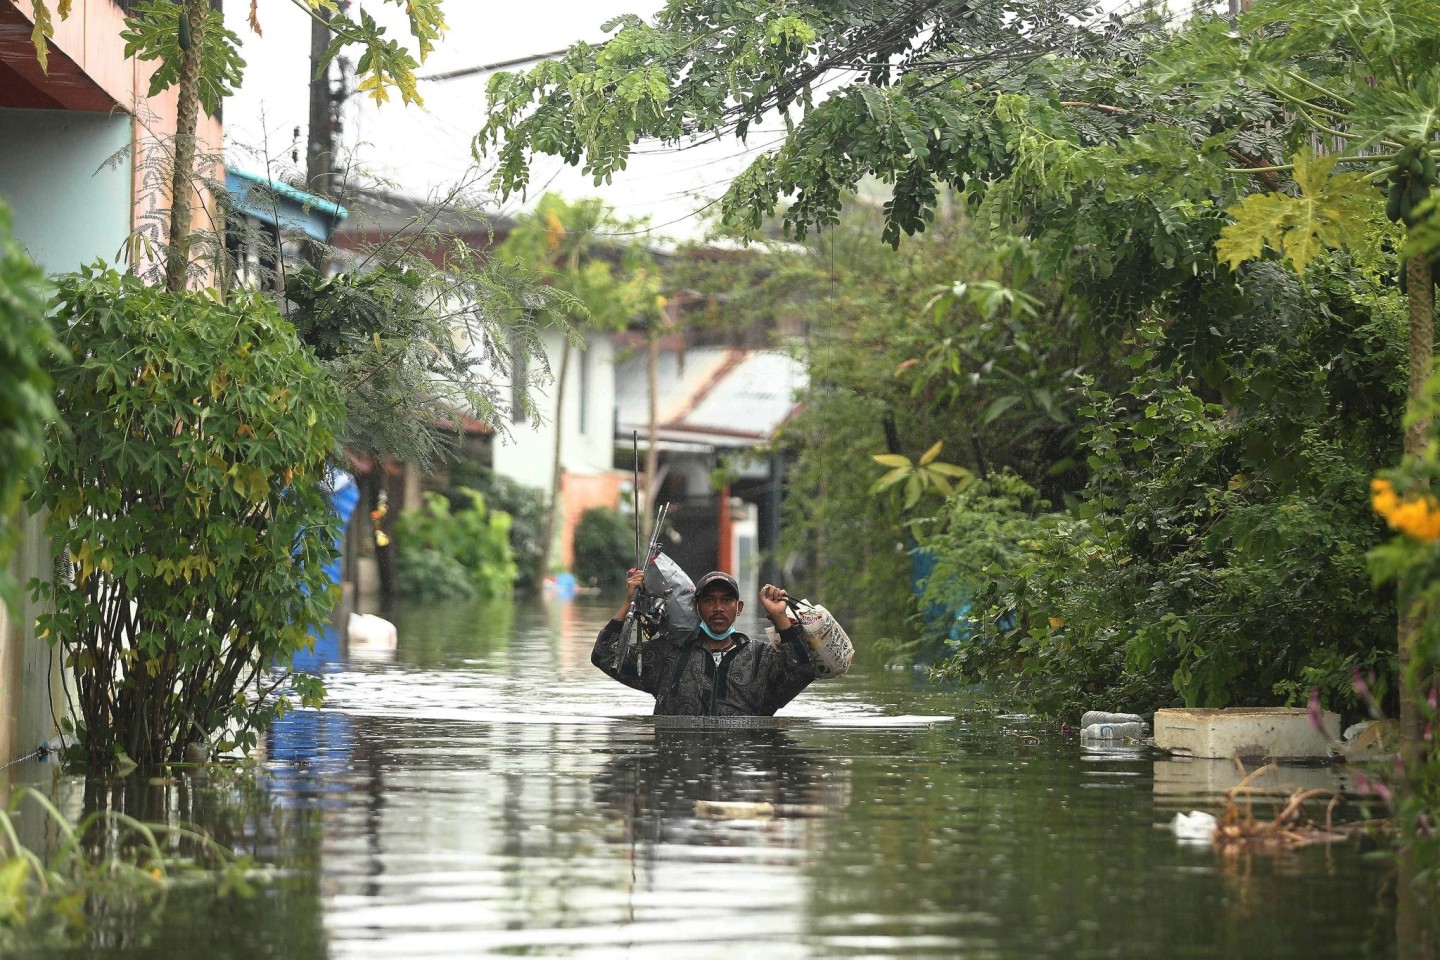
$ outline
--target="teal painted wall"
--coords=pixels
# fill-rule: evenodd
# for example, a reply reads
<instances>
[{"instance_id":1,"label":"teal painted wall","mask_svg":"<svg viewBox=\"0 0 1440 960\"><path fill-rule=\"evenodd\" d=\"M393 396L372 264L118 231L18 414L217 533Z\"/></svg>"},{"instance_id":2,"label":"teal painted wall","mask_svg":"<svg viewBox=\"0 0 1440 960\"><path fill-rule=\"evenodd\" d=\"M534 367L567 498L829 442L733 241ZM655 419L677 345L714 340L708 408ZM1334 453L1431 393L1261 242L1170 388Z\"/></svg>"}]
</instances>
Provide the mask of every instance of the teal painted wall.
<instances>
[{"instance_id":1,"label":"teal painted wall","mask_svg":"<svg viewBox=\"0 0 1440 960\"><path fill-rule=\"evenodd\" d=\"M100 258L110 262L131 230L133 207L133 165L128 155L112 167L105 166L106 161L132 144L132 118L126 113L105 114L68 111L0 109L0 194L12 209L15 236L47 273L64 272Z\"/></svg>"}]
</instances>

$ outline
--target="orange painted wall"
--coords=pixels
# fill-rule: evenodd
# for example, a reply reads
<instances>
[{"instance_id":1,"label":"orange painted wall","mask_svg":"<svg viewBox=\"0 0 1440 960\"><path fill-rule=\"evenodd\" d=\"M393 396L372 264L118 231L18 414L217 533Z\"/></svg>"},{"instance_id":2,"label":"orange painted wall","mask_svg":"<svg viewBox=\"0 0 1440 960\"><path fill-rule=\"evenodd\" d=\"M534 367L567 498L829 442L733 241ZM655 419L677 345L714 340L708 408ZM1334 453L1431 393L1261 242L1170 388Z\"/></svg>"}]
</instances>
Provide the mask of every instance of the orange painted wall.
<instances>
[{"instance_id":1,"label":"orange painted wall","mask_svg":"<svg viewBox=\"0 0 1440 960\"><path fill-rule=\"evenodd\" d=\"M597 507L617 509L620 502L620 477L616 474L580 475L567 473L562 476L561 492L562 514L563 523L561 528L560 563L568 569L574 566L574 532L581 516L586 509Z\"/></svg>"}]
</instances>

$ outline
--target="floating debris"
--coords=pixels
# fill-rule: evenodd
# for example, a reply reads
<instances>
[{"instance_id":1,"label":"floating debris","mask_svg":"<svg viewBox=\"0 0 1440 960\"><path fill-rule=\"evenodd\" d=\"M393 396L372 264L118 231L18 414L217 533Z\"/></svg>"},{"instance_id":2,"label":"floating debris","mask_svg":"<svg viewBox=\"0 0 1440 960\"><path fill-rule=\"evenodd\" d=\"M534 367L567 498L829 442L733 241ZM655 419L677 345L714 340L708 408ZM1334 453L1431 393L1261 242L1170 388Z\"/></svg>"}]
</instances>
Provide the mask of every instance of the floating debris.
<instances>
[{"instance_id":1,"label":"floating debris","mask_svg":"<svg viewBox=\"0 0 1440 960\"><path fill-rule=\"evenodd\" d=\"M825 806L817 804L776 804L767 802L713 801L697 800L695 806L695 815L700 818L722 820L753 819L771 819L777 817L818 817L827 815L829 811Z\"/></svg>"},{"instance_id":2,"label":"floating debris","mask_svg":"<svg viewBox=\"0 0 1440 960\"><path fill-rule=\"evenodd\" d=\"M1201 811L1192 811L1188 813L1177 813L1171 823L1170 828L1177 838L1183 841L1211 843L1218 824L1217 818L1212 814Z\"/></svg>"},{"instance_id":3,"label":"floating debris","mask_svg":"<svg viewBox=\"0 0 1440 960\"><path fill-rule=\"evenodd\" d=\"M1243 764L1236 760L1244 775L1240 783L1226 791L1227 805L1212 833L1212 843L1223 852L1238 852L1251 849L1292 849L1314 844L1340 842L1357 832L1372 828L1375 821L1364 821L1336 825L1333 820L1334 810L1344 797L1340 792L1326 789L1297 789L1286 798L1272 819L1256 819L1251 799L1264 791L1251 788L1251 781L1277 767L1273 762L1245 774ZM1323 828L1303 815L1305 804L1327 798Z\"/></svg>"}]
</instances>

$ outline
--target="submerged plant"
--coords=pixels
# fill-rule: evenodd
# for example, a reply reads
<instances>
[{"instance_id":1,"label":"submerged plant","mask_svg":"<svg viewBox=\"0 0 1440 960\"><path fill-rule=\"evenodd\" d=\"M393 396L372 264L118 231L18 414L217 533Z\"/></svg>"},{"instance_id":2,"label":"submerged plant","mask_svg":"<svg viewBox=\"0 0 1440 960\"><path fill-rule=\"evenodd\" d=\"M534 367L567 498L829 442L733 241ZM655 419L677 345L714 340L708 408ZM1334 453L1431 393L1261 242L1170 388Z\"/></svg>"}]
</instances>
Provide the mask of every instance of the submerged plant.
<instances>
[{"instance_id":1,"label":"submerged plant","mask_svg":"<svg viewBox=\"0 0 1440 960\"><path fill-rule=\"evenodd\" d=\"M147 823L117 811L98 810L73 823L45 796L31 788L20 788L0 815L0 954L8 954L15 943L71 942L86 933L95 917L105 913L100 904L117 901L128 916L154 921L163 907L167 892L181 879L214 882L220 895L251 895L254 864L197 829L184 825ZM13 819L26 800L39 811L58 844L43 856L21 844Z\"/></svg>"}]
</instances>

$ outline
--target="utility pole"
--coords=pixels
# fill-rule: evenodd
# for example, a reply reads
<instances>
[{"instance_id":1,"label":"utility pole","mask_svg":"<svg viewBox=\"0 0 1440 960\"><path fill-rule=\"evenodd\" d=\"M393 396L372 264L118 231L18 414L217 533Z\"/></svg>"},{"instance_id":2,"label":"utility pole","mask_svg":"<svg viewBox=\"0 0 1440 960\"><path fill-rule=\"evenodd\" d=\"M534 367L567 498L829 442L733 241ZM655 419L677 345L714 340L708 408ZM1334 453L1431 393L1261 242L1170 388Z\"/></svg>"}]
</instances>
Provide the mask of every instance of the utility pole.
<instances>
[{"instance_id":1,"label":"utility pole","mask_svg":"<svg viewBox=\"0 0 1440 960\"><path fill-rule=\"evenodd\" d=\"M315 195L331 199L334 195L332 180L334 172L334 102L330 80L329 65L323 61L333 35L329 27L330 12L322 7L313 12L311 22L311 47L310 52L311 76L309 92L309 119L306 158L306 189Z\"/></svg>"}]
</instances>

